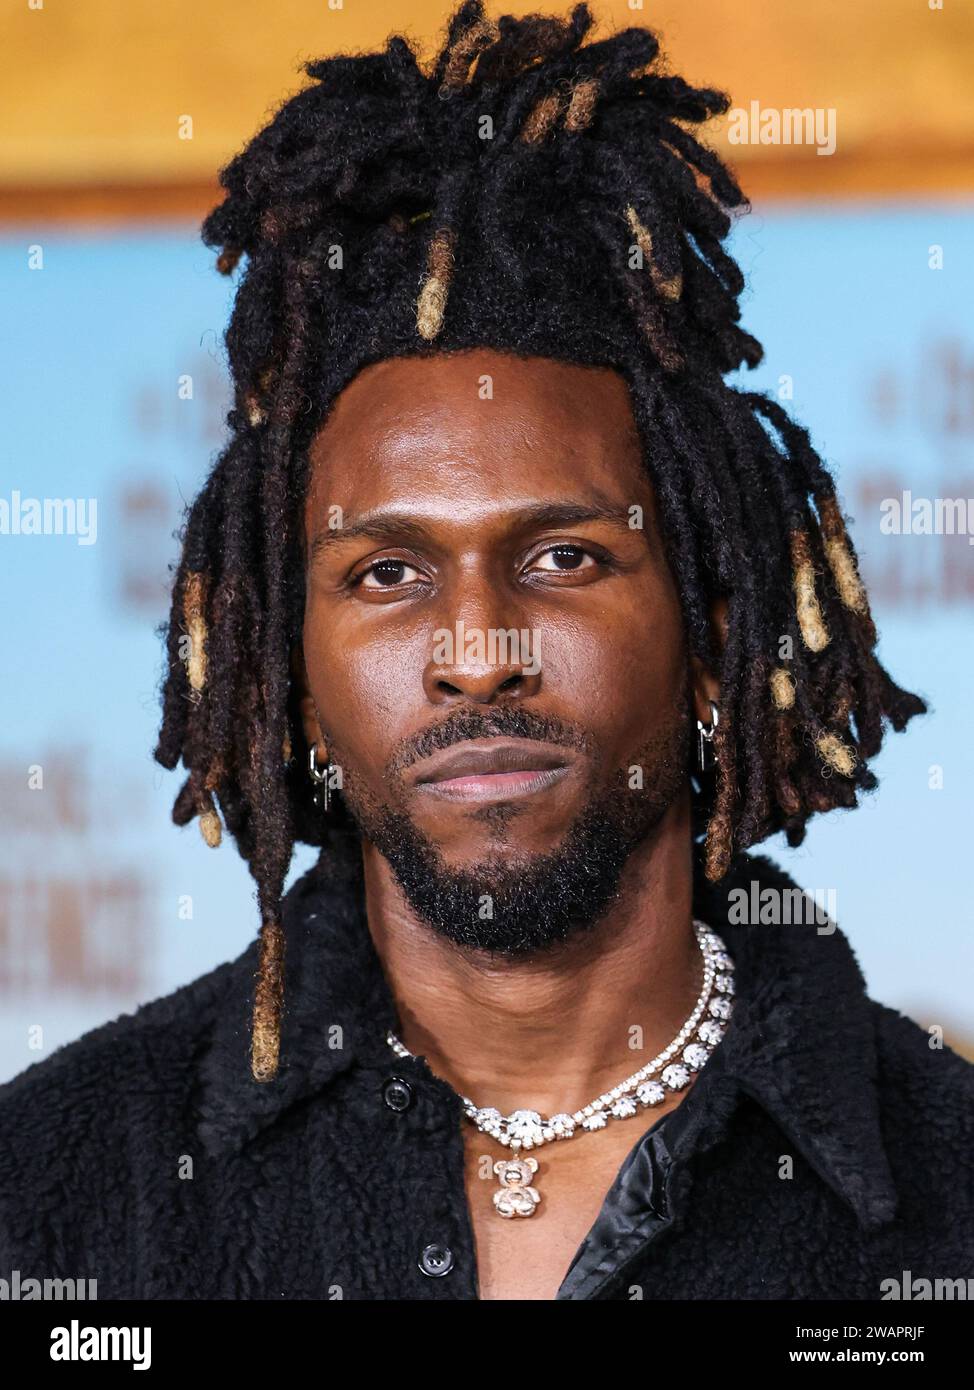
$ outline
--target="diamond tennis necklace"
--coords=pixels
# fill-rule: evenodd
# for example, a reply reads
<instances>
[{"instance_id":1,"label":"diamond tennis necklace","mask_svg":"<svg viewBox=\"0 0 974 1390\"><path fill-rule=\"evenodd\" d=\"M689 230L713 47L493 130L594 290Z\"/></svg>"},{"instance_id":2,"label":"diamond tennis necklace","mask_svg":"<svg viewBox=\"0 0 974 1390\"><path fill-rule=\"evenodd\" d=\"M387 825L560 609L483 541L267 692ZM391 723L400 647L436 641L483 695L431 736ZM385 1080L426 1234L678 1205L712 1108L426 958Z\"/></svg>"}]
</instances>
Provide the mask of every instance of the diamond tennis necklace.
<instances>
[{"instance_id":1,"label":"diamond tennis necklace","mask_svg":"<svg viewBox=\"0 0 974 1390\"><path fill-rule=\"evenodd\" d=\"M558 1113L546 1119L534 1110L519 1109L506 1116L494 1107L481 1107L465 1096L461 1096L465 1115L483 1132L514 1152L514 1158L497 1160L493 1167L500 1184L493 1194L494 1207L501 1217L532 1216L541 1199L532 1181L539 1167L537 1159L520 1153L546 1143L605 1128L610 1119L627 1119L643 1108L659 1105L668 1095L686 1088L695 1074L701 1070L724 1035L733 1009L734 965L720 936L696 919L693 924L703 959L703 983L696 1005L676 1036L662 1052L633 1074L574 1113ZM386 1040L398 1057L416 1059L391 1030Z\"/></svg>"}]
</instances>

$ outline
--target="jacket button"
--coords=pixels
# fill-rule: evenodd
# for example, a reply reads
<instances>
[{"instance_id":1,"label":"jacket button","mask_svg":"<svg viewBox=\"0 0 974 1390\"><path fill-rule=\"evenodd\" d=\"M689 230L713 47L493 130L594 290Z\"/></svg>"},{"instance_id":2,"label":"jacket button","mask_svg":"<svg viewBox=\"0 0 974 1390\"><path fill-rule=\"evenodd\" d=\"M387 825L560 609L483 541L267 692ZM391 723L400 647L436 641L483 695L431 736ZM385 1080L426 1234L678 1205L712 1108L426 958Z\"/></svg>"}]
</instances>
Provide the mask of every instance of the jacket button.
<instances>
[{"instance_id":1,"label":"jacket button","mask_svg":"<svg viewBox=\"0 0 974 1390\"><path fill-rule=\"evenodd\" d=\"M391 1109L398 1112L405 1111L413 1102L413 1089L407 1081L400 1077L395 1076L388 1079L383 1085L382 1092L385 1104Z\"/></svg>"},{"instance_id":2,"label":"jacket button","mask_svg":"<svg viewBox=\"0 0 974 1390\"><path fill-rule=\"evenodd\" d=\"M453 1267L454 1261L452 1252L448 1247L434 1243L428 1245L422 1250L419 1261L419 1267L424 1274L431 1277L438 1277L447 1274Z\"/></svg>"}]
</instances>

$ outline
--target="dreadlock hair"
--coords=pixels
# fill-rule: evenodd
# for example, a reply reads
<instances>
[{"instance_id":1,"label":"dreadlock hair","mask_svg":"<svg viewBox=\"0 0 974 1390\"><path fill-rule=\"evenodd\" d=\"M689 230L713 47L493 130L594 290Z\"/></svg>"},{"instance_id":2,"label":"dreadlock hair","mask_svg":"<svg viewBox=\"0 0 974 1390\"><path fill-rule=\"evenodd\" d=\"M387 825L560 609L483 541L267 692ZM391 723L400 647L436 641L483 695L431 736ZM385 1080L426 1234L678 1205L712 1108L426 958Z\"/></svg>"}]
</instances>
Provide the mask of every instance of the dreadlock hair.
<instances>
[{"instance_id":1,"label":"dreadlock hair","mask_svg":"<svg viewBox=\"0 0 974 1390\"><path fill-rule=\"evenodd\" d=\"M310 443L335 397L363 365L386 357L486 347L616 368L626 378L683 608L689 650L719 675L721 696L714 771L693 775L694 832L709 880L721 879L736 853L780 830L797 846L812 813L857 805L857 794L877 784L866 764L880 749L886 721L899 731L926 704L894 683L875 655L876 631L832 478L801 427L769 395L728 386L725 374L761 362L763 347L738 323L743 274L723 246L734 210L749 207L731 172L691 131L729 106L728 96L666 72L655 34L640 26L584 43L594 20L583 3L566 20L537 15L488 19L479 0L465 0L450 19L441 51L425 68L403 36L390 37L384 51L308 62L311 84L289 99L220 174L225 197L203 222L202 236L226 276L245 258L225 339L234 389L227 442L182 524L170 615L157 762L189 770L172 812L180 826L197 816L207 844L218 845L225 824L256 881L261 926L252 1034L252 1074L263 1082L277 1074L284 976L281 896L296 841L327 847L332 829L352 825L338 797L325 817L311 803L305 743L289 674L289 651L300 638L304 605L303 505ZM728 600L726 640L715 642L708 613L718 594Z\"/></svg>"}]
</instances>

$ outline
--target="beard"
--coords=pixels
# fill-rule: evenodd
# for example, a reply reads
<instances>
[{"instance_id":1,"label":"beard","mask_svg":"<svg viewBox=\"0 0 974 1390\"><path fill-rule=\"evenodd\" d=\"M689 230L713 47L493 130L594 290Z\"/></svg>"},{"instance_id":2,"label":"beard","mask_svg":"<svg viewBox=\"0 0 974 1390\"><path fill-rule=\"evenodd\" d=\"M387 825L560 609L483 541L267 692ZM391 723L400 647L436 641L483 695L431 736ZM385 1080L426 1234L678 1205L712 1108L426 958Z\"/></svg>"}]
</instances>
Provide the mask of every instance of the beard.
<instances>
[{"instance_id":1,"label":"beard","mask_svg":"<svg viewBox=\"0 0 974 1390\"><path fill-rule=\"evenodd\" d=\"M410 908L427 926L454 944L517 959L537 954L592 928L618 898L621 875L633 851L650 836L689 781L689 705L676 713L672 725L644 745L589 798L559 844L548 853L518 855L491 850L482 860L461 869L450 868L433 842L403 809L361 793L357 778L349 777L342 796L360 831L386 859ZM497 736L531 738L592 751L591 740L573 726L521 709L500 707L487 712L460 711L402 746L387 767L387 780L393 786L402 768L436 750L469 738ZM513 807L501 804L474 814L494 827L503 843ZM641 768L643 786L631 787L631 768Z\"/></svg>"}]
</instances>

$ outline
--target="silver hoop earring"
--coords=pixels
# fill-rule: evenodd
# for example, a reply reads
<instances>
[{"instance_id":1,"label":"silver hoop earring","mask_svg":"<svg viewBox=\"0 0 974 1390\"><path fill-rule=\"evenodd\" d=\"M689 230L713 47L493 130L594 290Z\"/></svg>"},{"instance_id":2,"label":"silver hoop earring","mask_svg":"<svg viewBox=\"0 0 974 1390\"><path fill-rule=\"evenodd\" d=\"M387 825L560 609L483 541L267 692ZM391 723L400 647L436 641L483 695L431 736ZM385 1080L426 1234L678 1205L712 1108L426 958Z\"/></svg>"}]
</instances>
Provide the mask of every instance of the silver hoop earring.
<instances>
[{"instance_id":1,"label":"silver hoop earring","mask_svg":"<svg viewBox=\"0 0 974 1390\"><path fill-rule=\"evenodd\" d=\"M719 714L717 705L710 700L711 720L706 726L698 717L697 721L698 737L698 763L700 772L708 772L716 763L716 756L713 749L714 734L719 722Z\"/></svg>"},{"instance_id":2,"label":"silver hoop earring","mask_svg":"<svg viewBox=\"0 0 974 1390\"><path fill-rule=\"evenodd\" d=\"M330 761L326 761L324 768L319 770L316 763L316 743L311 746L309 753L309 776L314 784L313 801L316 808L326 814L330 808L330 778L331 766Z\"/></svg>"}]
</instances>

